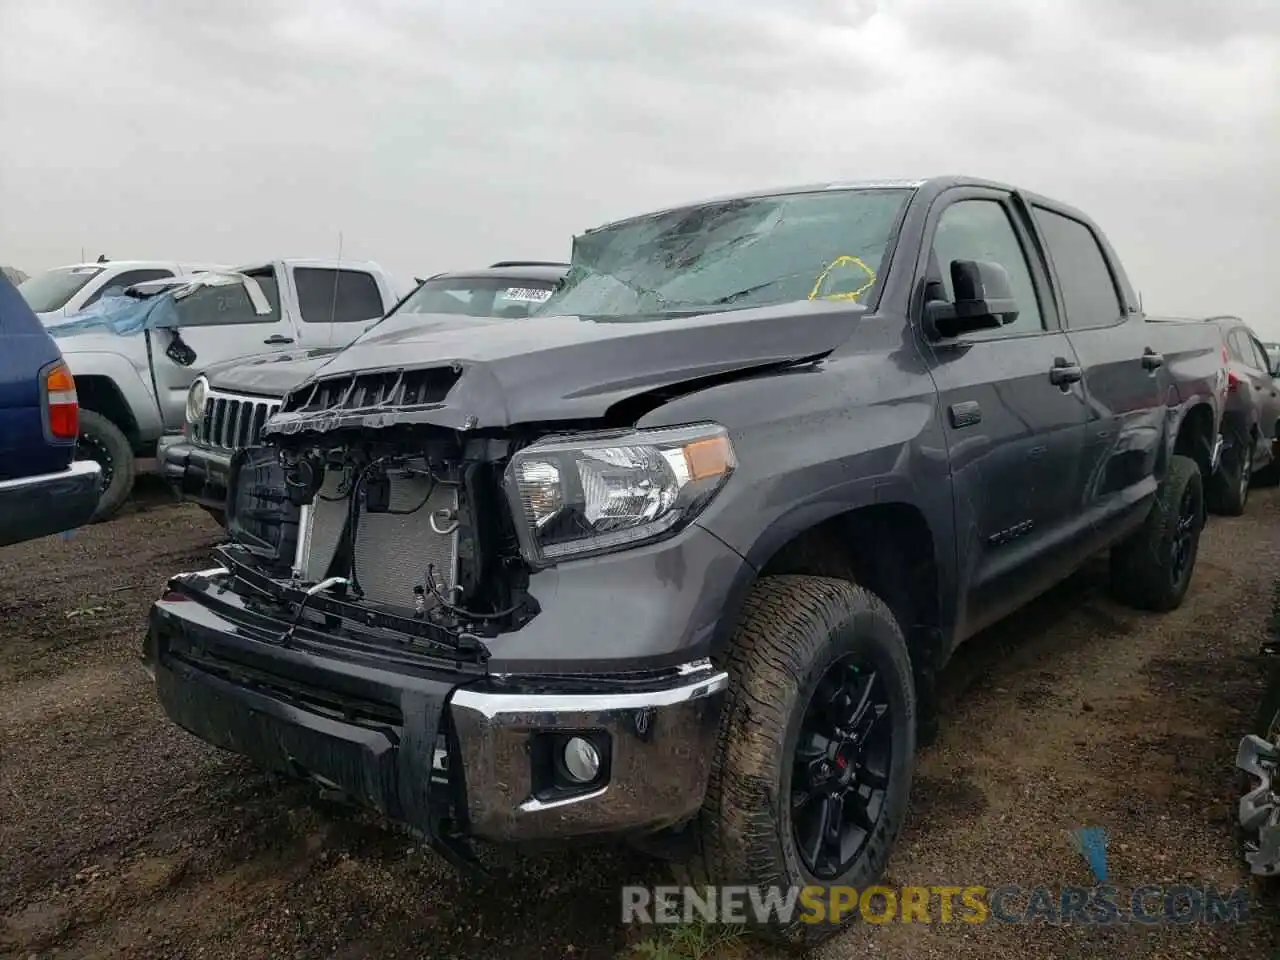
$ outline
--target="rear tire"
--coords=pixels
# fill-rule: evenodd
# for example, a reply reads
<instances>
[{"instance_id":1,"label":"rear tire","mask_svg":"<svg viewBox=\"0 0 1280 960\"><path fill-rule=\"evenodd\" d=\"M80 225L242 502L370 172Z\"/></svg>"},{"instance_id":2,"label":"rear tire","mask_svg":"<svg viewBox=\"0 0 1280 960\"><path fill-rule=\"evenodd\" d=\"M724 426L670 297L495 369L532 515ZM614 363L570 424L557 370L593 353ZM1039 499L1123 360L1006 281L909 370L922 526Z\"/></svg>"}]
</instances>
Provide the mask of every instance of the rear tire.
<instances>
[{"instance_id":1,"label":"rear tire","mask_svg":"<svg viewBox=\"0 0 1280 960\"><path fill-rule=\"evenodd\" d=\"M120 428L100 413L82 409L79 414L79 437L77 442L76 459L97 461L102 468L104 483L98 506L90 522L97 523L110 519L120 510L132 492L136 476L136 467L133 449L128 439Z\"/></svg>"},{"instance_id":2,"label":"rear tire","mask_svg":"<svg viewBox=\"0 0 1280 960\"><path fill-rule=\"evenodd\" d=\"M1185 596L1192 577L1205 515L1202 475L1197 464L1188 457L1176 455L1171 458L1167 472L1144 524L1135 533L1112 549L1110 571L1112 593L1119 601L1135 608L1155 612L1167 612L1178 607Z\"/></svg>"},{"instance_id":3,"label":"rear tire","mask_svg":"<svg viewBox=\"0 0 1280 960\"><path fill-rule=\"evenodd\" d=\"M694 883L739 884L769 888L852 886L860 890L881 877L907 810L916 743L916 709L911 662L900 626L882 599L851 582L818 576L779 576L760 579L749 594L730 649L730 685L704 805L697 824L698 854L688 866ZM838 923L805 923L799 906L790 923L775 922L757 929L766 938L794 943L823 941L853 919L854 909ZM846 706L856 701L867 705L862 711ZM854 728L865 731L853 737L843 736Z\"/></svg>"},{"instance_id":4,"label":"rear tire","mask_svg":"<svg viewBox=\"0 0 1280 960\"><path fill-rule=\"evenodd\" d=\"M1247 438L1236 446L1230 464L1223 463L1210 480L1208 501L1211 509L1216 513L1229 516L1240 516L1245 512L1251 480L1254 455L1252 441Z\"/></svg>"}]
</instances>

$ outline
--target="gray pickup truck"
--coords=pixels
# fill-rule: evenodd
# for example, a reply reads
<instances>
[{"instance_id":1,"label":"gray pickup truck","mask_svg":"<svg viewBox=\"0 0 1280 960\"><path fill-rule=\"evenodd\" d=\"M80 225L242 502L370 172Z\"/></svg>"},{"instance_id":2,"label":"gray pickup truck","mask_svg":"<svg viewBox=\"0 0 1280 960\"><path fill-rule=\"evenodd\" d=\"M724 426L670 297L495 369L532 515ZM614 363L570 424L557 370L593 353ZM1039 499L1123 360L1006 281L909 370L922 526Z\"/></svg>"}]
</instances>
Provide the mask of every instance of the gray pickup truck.
<instances>
[{"instance_id":1,"label":"gray pickup truck","mask_svg":"<svg viewBox=\"0 0 1280 960\"><path fill-rule=\"evenodd\" d=\"M1164 612L1180 605L1193 574L1226 383L1219 334L1207 324L1148 323L1120 264L1098 228L1078 210L998 183L954 177L927 181L832 184L709 201L608 224L576 237L568 278L532 320L432 327L386 320L293 390L233 473L228 525L272 502L289 536L232 539L214 569L175 576L153 609L143 655L167 715L201 739L344 793L417 831L457 864L473 863L473 842L624 835L670 852L715 884L865 887L882 874L907 810L916 747L935 727L935 675L959 644L1108 550L1115 596L1138 608ZM832 933L793 918L768 930L788 940Z\"/></svg>"}]
</instances>

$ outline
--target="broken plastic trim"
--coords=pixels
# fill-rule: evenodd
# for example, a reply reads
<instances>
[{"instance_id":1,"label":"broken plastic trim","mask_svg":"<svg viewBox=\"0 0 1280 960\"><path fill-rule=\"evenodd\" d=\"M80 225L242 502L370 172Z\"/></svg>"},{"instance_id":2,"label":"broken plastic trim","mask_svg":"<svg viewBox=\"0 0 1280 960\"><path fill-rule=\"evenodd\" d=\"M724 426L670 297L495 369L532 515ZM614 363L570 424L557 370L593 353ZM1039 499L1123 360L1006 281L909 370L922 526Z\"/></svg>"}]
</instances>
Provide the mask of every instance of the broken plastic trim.
<instances>
[{"instance_id":1,"label":"broken plastic trim","mask_svg":"<svg viewBox=\"0 0 1280 960\"><path fill-rule=\"evenodd\" d=\"M1245 858L1253 874L1260 876L1273 876L1280 872L1280 799L1276 793L1277 772L1280 767L1280 749L1254 734L1243 738L1239 744L1236 767L1258 780L1258 785L1240 799L1238 813L1240 827L1248 833L1257 835L1257 841L1246 846Z\"/></svg>"},{"instance_id":2,"label":"broken plastic trim","mask_svg":"<svg viewBox=\"0 0 1280 960\"><path fill-rule=\"evenodd\" d=\"M359 624L409 635L432 646L437 654L452 659L468 659L482 666L489 658L489 651L475 635L462 630L454 631L436 624L374 609L369 606L336 599L323 593L309 593L307 587L301 584L276 580L258 571L247 551L234 545L225 545L214 548L215 557L237 578L253 589L273 599L290 605L296 614L299 607L339 617Z\"/></svg>"},{"instance_id":3,"label":"broken plastic trim","mask_svg":"<svg viewBox=\"0 0 1280 960\"><path fill-rule=\"evenodd\" d=\"M165 278L141 282L126 288L126 295L144 298L170 292L174 301L180 301L207 287L219 286L242 285L257 315L266 316L272 312L270 303L256 279L246 274L230 271L206 271L189 278Z\"/></svg>"}]
</instances>

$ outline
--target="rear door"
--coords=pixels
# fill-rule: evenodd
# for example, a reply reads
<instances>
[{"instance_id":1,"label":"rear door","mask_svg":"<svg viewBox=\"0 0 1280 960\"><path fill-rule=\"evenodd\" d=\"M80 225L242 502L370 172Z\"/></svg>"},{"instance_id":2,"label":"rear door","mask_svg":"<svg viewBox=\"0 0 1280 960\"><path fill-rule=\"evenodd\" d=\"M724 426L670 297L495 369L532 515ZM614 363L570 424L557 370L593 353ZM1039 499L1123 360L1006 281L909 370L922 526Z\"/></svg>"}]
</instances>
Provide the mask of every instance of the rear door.
<instances>
[{"instance_id":1,"label":"rear door","mask_svg":"<svg viewBox=\"0 0 1280 960\"><path fill-rule=\"evenodd\" d=\"M197 355L191 366L181 366L165 354L169 333L162 330L154 333L152 358L165 426L172 431L182 425L187 392L191 383L202 369L221 362L263 353L288 349L296 340L295 332L281 304L276 268L272 264L240 270L257 281L271 308L267 315L257 314L242 284L206 287L177 302L176 307L181 325L178 332L181 338Z\"/></svg>"},{"instance_id":2,"label":"rear door","mask_svg":"<svg viewBox=\"0 0 1280 960\"><path fill-rule=\"evenodd\" d=\"M1026 222L1006 191L967 188L945 192L930 211L924 269L927 296L953 298L949 266L954 259L998 262L1009 274L1020 311L1014 322L1002 327L926 344L925 352L940 398L950 460L957 532L957 559L963 583L960 637L968 636L1015 609L1060 579L1073 562L1066 539L1079 498L1079 471L1086 415L1076 362L1070 343L1061 331L1044 264L1035 249Z\"/></svg>"},{"instance_id":3,"label":"rear door","mask_svg":"<svg viewBox=\"0 0 1280 960\"><path fill-rule=\"evenodd\" d=\"M300 339L306 346L344 346L360 335L369 324L381 318L385 311L383 294L375 277L366 270L297 266L291 270L298 309Z\"/></svg>"},{"instance_id":4,"label":"rear door","mask_svg":"<svg viewBox=\"0 0 1280 960\"><path fill-rule=\"evenodd\" d=\"M1084 392L1089 417L1083 461L1083 500L1079 506L1082 526L1090 535L1086 549L1112 542L1146 513L1157 486L1156 471L1164 433L1165 397L1170 385L1165 364L1173 361L1159 353L1161 325L1147 323L1124 294L1124 286L1093 226L1048 207L1032 205L1032 214L1048 256L1067 333L1084 372Z\"/></svg>"}]
</instances>

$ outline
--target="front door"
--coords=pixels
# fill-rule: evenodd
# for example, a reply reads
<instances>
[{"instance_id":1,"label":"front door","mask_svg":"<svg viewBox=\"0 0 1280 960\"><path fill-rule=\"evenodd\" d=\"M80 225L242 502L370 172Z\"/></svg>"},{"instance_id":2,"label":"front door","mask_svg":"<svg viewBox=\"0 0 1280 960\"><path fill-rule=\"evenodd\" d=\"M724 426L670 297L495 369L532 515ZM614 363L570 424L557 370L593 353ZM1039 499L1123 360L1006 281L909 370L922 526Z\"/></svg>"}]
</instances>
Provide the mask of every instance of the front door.
<instances>
[{"instance_id":1,"label":"front door","mask_svg":"<svg viewBox=\"0 0 1280 960\"><path fill-rule=\"evenodd\" d=\"M998 262L1009 273L1018 307L1017 319L1003 327L926 343L925 351L940 398L951 466L962 604L956 638L962 639L999 619L1056 582L1075 562L1064 540L1079 503L1081 457L1086 413L1075 355L1059 325L1044 266L1030 242L1026 221L1004 191L965 188L944 193L930 215L932 237L922 267L927 298L953 298L949 264L957 259Z\"/></svg>"},{"instance_id":2,"label":"front door","mask_svg":"<svg viewBox=\"0 0 1280 960\"><path fill-rule=\"evenodd\" d=\"M182 426L187 390L200 371L222 361L289 349L295 342L296 334L282 309L275 269L270 266L242 271L257 281L271 307L269 315L257 314L243 285L236 284L205 287L176 303L180 326L178 332L183 342L196 352L196 360L189 366L182 366L165 355L170 333L163 330L154 331L152 358L166 430L176 430Z\"/></svg>"}]
</instances>

